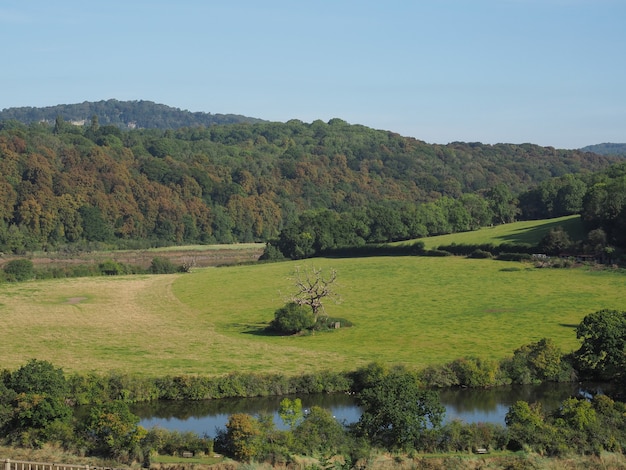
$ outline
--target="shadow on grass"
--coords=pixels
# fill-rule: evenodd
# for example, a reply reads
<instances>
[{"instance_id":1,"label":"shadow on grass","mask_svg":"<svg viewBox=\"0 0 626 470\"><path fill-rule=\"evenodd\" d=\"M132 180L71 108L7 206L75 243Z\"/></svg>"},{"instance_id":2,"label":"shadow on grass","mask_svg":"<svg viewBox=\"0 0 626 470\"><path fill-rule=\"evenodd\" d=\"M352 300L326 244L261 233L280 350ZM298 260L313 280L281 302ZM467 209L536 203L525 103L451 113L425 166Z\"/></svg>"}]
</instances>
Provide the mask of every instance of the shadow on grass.
<instances>
[{"instance_id":1,"label":"shadow on grass","mask_svg":"<svg viewBox=\"0 0 626 470\"><path fill-rule=\"evenodd\" d=\"M580 217L575 217L565 220L556 220L552 222L546 223L534 228L520 228L513 233L496 237L504 243L519 244L526 244L537 245L541 240L549 231L558 227L562 227L568 234L572 240L582 240L584 237L584 231Z\"/></svg>"},{"instance_id":2,"label":"shadow on grass","mask_svg":"<svg viewBox=\"0 0 626 470\"><path fill-rule=\"evenodd\" d=\"M562 327L575 329L580 325L576 324L569 324L561 323L558 325Z\"/></svg>"},{"instance_id":3,"label":"shadow on grass","mask_svg":"<svg viewBox=\"0 0 626 470\"><path fill-rule=\"evenodd\" d=\"M271 330L266 327L268 326L252 325L237 325L244 328L241 334L254 335L252 336L273 337L288 336Z\"/></svg>"}]
</instances>

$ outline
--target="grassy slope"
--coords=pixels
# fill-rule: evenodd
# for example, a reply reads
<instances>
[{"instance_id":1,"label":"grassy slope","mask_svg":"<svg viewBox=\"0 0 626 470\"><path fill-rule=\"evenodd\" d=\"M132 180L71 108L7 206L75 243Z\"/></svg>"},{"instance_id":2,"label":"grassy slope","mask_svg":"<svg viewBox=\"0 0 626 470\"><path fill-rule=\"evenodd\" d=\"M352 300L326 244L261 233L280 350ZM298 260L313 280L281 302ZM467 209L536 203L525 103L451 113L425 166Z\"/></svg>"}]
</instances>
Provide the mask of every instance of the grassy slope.
<instances>
[{"instance_id":1,"label":"grassy slope","mask_svg":"<svg viewBox=\"0 0 626 470\"><path fill-rule=\"evenodd\" d=\"M621 294L626 277L618 272L577 270L542 270L515 263L457 258L384 257L352 259L327 259L221 268L205 268L186 275L70 279L7 284L0 286L0 320L4 326L0 349L1 367L14 368L34 357L49 360L68 371L118 370L148 375L181 374L220 374L235 370L296 373L329 368L351 369L375 360L419 367L472 354L484 358L502 358L521 345L545 337L553 337L566 352L578 347L573 328L588 313L603 308L626 309L626 298ZM337 269L342 304L326 306L330 315L351 319L355 327L307 337L280 337L263 335L263 329L292 287L289 277L296 266L305 264ZM511 225L509 229L516 233L519 226Z\"/></svg>"},{"instance_id":2,"label":"grassy slope","mask_svg":"<svg viewBox=\"0 0 626 470\"><path fill-rule=\"evenodd\" d=\"M479 244L490 243L496 245L506 243L511 244L526 243L536 245L550 230L560 226L569 233L571 240L581 240L584 236L581 220L579 216L566 216L549 220L525 221L483 228L476 231L430 237L421 239L427 249L432 249L442 245L448 245L454 242L458 244Z\"/></svg>"}]
</instances>

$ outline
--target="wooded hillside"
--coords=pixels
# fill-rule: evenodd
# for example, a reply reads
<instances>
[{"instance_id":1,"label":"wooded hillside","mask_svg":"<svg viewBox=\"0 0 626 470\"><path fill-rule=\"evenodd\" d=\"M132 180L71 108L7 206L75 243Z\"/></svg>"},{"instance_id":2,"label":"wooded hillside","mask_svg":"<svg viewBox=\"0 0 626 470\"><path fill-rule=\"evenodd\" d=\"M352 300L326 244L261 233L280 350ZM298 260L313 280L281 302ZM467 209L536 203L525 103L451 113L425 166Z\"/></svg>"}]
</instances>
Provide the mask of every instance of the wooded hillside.
<instances>
[{"instance_id":1,"label":"wooded hillside","mask_svg":"<svg viewBox=\"0 0 626 470\"><path fill-rule=\"evenodd\" d=\"M590 145L585 147L580 150L583 151L596 153L602 155L613 155L626 156L626 143L601 143L603 144Z\"/></svg>"},{"instance_id":2,"label":"wooded hillside","mask_svg":"<svg viewBox=\"0 0 626 470\"><path fill-rule=\"evenodd\" d=\"M291 221L310 210L329 210L337 217L349 216L358 240L368 242L472 229L484 224L514 219L513 196L555 176L605 169L618 159L595 154L530 145L463 143L431 145L418 140L333 119L329 121L273 123L267 122L189 127L172 130L140 129L124 131L114 125L100 125L99 116L84 126L74 126L58 118L53 126L42 123L26 125L11 121L0 122L0 250L10 252L61 246L70 243L105 242L117 247L159 244L260 241L274 237ZM415 214L412 227L389 234L389 214Z\"/></svg>"},{"instance_id":3,"label":"wooded hillside","mask_svg":"<svg viewBox=\"0 0 626 470\"><path fill-rule=\"evenodd\" d=\"M191 112L148 101L120 101L112 99L95 102L85 102L77 104L66 104L41 108L29 107L8 108L0 111L0 121L15 120L27 124L41 122L54 123L59 116L66 121L84 124L90 122L93 116L97 116L101 125L114 125L121 128L149 128L172 129L188 126L205 126L246 122L250 123L262 121L258 119L232 114L215 114L199 112Z\"/></svg>"}]
</instances>

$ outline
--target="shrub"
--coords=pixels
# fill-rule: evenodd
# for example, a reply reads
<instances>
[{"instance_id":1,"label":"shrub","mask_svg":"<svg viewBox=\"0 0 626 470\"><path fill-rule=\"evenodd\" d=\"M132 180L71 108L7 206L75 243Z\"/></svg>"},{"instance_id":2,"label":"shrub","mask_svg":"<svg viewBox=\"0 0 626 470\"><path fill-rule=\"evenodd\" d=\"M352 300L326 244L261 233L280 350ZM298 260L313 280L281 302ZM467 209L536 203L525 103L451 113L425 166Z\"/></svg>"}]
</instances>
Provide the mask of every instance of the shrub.
<instances>
[{"instance_id":1,"label":"shrub","mask_svg":"<svg viewBox=\"0 0 626 470\"><path fill-rule=\"evenodd\" d=\"M433 250L428 250L424 252L425 257L426 256L437 257L443 257L452 256L452 253L448 251L439 249L431 249Z\"/></svg>"},{"instance_id":2,"label":"shrub","mask_svg":"<svg viewBox=\"0 0 626 470\"><path fill-rule=\"evenodd\" d=\"M8 262L4 265L3 269L6 275L6 278L8 281L17 282L23 281L34 278L34 269L32 261L28 259L16 259Z\"/></svg>"},{"instance_id":3,"label":"shrub","mask_svg":"<svg viewBox=\"0 0 626 470\"><path fill-rule=\"evenodd\" d=\"M162 257L156 257L152 259L151 265L149 269L150 273L155 274L168 274L177 273L178 269L169 259Z\"/></svg>"},{"instance_id":4,"label":"shrub","mask_svg":"<svg viewBox=\"0 0 626 470\"><path fill-rule=\"evenodd\" d=\"M99 264L99 269L103 274L108 275L117 275L124 274L123 266L116 262L112 260L107 260Z\"/></svg>"},{"instance_id":5,"label":"shrub","mask_svg":"<svg viewBox=\"0 0 626 470\"><path fill-rule=\"evenodd\" d=\"M468 255L468 258L479 259L488 259L492 258L492 256L491 252L479 249L477 249L473 251Z\"/></svg>"},{"instance_id":6,"label":"shrub","mask_svg":"<svg viewBox=\"0 0 626 470\"><path fill-rule=\"evenodd\" d=\"M270 243L267 243L263 253L259 258L259 260L266 261L273 261L284 260L285 258L283 254L278 247Z\"/></svg>"},{"instance_id":7,"label":"shrub","mask_svg":"<svg viewBox=\"0 0 626 470\"><path fill-rule=\"evenodd\" d=\"M527 253L517 253L503 252L498 255L498 259L502 261L517 261L519 262L524 261L528 261L532 260L532 255L531 255Z\"/></svg>"},{"instance_id":8,"label":"shrub","mask_svg":"<svg viewBox=\"0 0 626 470\"><path fill-rule=\"evenodd\" d=\"M317 406L313 406L302 422L297 425L293 432L296 449L304 455L316 456L336 454L345 444L347 437L343 427L332 415L329 411Z\"/></svg>"},{"instance_id":9,"label":"shrub","mask_svg":"<svg viewBox=\"0 0 626 470\"><path fill-rule=\"evenodd\" d=\"M270 324L270 329L285 334L294 334L306 329L312 328L315 324L315 319L312 310L303 306L301 306L293 302L289 302L283 307L276 311L274 320Z\"/></svg>"}]
</instances>

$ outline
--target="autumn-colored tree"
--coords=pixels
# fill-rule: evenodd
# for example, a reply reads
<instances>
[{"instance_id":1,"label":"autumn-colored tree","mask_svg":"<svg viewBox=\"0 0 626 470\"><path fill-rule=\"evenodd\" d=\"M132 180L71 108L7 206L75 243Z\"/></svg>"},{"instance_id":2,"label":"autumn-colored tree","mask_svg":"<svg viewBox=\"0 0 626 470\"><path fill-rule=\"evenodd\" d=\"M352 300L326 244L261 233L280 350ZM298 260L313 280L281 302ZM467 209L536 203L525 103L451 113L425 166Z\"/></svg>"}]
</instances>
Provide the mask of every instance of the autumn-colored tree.
<instances>
[{"instance_id":1,"label":"autumn-colored tree","mask_svg":"<svg viewBox=\"0 0 626 470\"><path fill-rule=\"evenodd\" d=\"M260 423L253 417L247 414L235 413L230 416L226 425L226 439L228 448L235 458L248 462L255 458L260 451L262 444L262 433Z\"/></svg>"}]
</instances>

